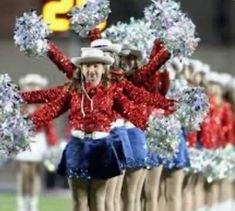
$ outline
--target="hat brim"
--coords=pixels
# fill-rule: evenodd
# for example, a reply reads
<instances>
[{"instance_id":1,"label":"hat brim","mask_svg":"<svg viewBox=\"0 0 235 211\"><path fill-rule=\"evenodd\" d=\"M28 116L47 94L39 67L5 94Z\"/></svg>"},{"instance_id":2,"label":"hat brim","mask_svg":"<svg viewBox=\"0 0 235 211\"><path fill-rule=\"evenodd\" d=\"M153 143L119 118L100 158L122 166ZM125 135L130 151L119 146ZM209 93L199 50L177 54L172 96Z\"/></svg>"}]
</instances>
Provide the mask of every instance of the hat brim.
<instances>
[{"instance_id":1,"label":"hat brim","mask_svg":"<svg viewBox=\"0 0 235 211\"><path fill-rule=\"evenodd\" d=\"M113 44L113 45L101 47L97 47L97 48L102 50L105 51L113 52L119 54L122 48L122 46L118 44Z\"/></svg>"},{"instance_id":2,"label":"hat brim","mask_svg":"<svg viewBox=\"0 0 235 211\"><path fill-rule=\"evenodd\" d=\"M142 52L138 50L129 49L125 49L121 51L120 54L121 55L125 56L132 55L136 57L137 57L138 60L142 60L143 56L142 58Z\"/></svg>"},{"instance_id":3,"label":"hat brim","mask_svg":"<svg viewBox=\"0 0 235 211\"><path fill-rule=\"evenodd\" d=\"M73 57L72 59L71 57L71 62L76 65L79 65L83 63L101 63L109 65L113 64L114 60L113 58L101 57L84 57L86 58L78 57Z\"/></svg>"},{"instance_id":4,"label":"hat brim","mask_svg":"<svg viewBox=\"0 0 235 211\"><path fill-rule=\"evenodd\" d=\"M142 52L138 50L131 50L130 55L133 55L137 57L137 59L141 60L143 57L142 56Z\"/></svg>"}]
</instances>

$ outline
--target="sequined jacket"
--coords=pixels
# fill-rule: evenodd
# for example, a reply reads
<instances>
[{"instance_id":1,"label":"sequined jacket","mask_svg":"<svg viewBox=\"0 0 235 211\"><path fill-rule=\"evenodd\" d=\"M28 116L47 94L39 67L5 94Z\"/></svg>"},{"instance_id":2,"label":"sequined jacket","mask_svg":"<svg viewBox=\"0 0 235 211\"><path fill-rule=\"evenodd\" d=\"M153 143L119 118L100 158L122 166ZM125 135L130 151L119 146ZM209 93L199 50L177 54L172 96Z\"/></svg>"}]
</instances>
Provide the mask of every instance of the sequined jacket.
<instances>
[{"instance_id":1,"label":"sequined jacket","mask_svg":"<svg viewBox=\"0 0 235 211\"><path fill-rule=\"evenodd\" d=\"M123 118L127 119L132 122L137 126L144 129L146 122L151 111L148 107L144 104L136 106L123 95L122 90L117 83L112 83L107 89L103 85L87 90L89 96L92 100L92 106L91 101L84 97L82 93L79 93L75 90L61 91L59 96L55 99L46 104L41 107L34 113L30 117L36 125L36 128L40 128L42 126L47 122L59 116L63 113L69 110L69 124L72 129L82 130L87 132L94 131L109 131L111 122L113 121L113 108L116 107Z\"/></svg>"}]
</instances>

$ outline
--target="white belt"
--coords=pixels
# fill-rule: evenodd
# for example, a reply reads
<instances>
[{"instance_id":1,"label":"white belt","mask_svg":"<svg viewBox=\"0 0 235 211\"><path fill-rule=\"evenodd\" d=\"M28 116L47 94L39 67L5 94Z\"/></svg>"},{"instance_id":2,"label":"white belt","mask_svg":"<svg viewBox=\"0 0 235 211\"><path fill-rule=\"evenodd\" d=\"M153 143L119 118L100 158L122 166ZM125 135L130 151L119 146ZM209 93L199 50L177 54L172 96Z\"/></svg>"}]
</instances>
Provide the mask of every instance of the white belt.
<instances>
[{"instance_id":1,"label":"white belt","mask_svg":"<svg viewBox=\"0 0 235 211\"><path fill-rule=\"evenodd\" d=\"M124 126L124 120L122 119L117 119L116 121L111 123L111 129L115 128L116 127L120 127Z\"/></svg>"},{"instance_id":2,"label":"white belt","mask_svg":"<svg viewBox=\"0 0 235 211\"><path fill-rule=\"evenodd\" d=\"M125 127L128 129L137 127L129 121L127 121L126 123L125 121Z\"/></svg>"},{"instance_id":3,"label":"white belt","mask_svg":"<svg viewBox=\"0 0 235 211\"><path fill-rule=\"evenodd\" d=\"M88 138L92 139L96 140L94 139L99 139L107 137L110 134L107 132L103 132L97 131L89 132L89 133L84 131L78 130L72 130L71 133L71 135L77 138L81 139Z\"/></svg>"}]
</instances>

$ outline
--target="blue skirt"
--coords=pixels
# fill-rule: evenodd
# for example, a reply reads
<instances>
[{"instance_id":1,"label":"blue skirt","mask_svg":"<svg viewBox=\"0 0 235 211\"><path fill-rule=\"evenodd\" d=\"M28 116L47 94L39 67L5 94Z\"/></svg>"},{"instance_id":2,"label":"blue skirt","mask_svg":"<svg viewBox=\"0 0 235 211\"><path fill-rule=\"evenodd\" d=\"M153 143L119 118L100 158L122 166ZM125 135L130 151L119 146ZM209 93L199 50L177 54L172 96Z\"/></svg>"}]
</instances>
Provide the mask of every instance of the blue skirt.
<instances>
[{"instance_id":1,"label":"blue skirt","mask_svg":"<svg viewBox=\"0 0 235 211\"><path fill-rule=\"evenodd\" d=\"M156 153L152 152L149 151L147 154L147 168L153 168L159 166L161 164L161 160L160 158Z\"/></svg>"},{"instance_id":2,"label":"blue skirt","mask_svg":"<svg viewBox=\"0 0 235 211\"><path fill-rule=\"evenodd\" d=\"M80 139L75 137L71 136L68 144L64 150L62 157L57 170L58 174L69 177L69 178L73 177L81 179L106 179L117 176L121 174L121 168L119 160L115 149L112 143L112 137L110 136L100 139L93 140L89 138Z\"/></svg>"},{"instance_id":3,"label":"blue skirt","mask_svg":"<svg viewBox=\"0 0 235 211\"><path fill-rule=\"evenodd\" d=\"M127 133L129 138L133 153L134 159L134 160L130 166L132 166L129 168L143 168L147 167L147 147L146 140L144 132L140 129L135 127L136 128L131 128L127 129Z\"/></svg>"},{"instance_id":4,"label":"blue skirt","mask_svg":"<svg viewBox=\"0 0 235 211\"><path fill-rule=\"evenodd\" d=\"M124 126L120 126L122 127L116 127L110 131L110 134L112 138L113 144L118 156L118 158L121 164L121 166L123 169L128 168L130 168L133 162L134 162L134 158L132 149L128 135L127 130Z\"/></svg>"},{"instance_id":5,"label":"blue skirt","mask_svg":"<svg viewBox=\"0 0 235 211\"><path fill-rule=\"evenodd\" d=\"M163 160L163 165L165 169L182 168L191 166L190 165L190 161L188 152L188 148L186 142L186 138L183 128L179 136L179 145L178 150L176 154L173 159L169 160Z\"/></svg>"}]
</instances>

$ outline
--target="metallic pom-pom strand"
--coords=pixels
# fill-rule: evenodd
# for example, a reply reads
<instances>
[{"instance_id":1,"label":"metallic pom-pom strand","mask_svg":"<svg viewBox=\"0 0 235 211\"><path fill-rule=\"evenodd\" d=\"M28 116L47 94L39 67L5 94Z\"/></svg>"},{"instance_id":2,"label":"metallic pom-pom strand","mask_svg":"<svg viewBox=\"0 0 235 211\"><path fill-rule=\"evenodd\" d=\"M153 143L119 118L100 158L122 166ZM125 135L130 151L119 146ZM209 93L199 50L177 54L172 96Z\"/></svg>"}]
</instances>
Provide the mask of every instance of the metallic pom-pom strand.
<instances>
[{"instance_id":1,"label":"metallic pom-pom strand","mask_svg":"<svg viewBox=\"0 0 235 211\"><path fill-rule=\"evenodd\" d=\"M74 32L78 34L82 37L87 37L90 30L94 29L97 25L106 19L111 11L110 8L110 2L107 0L88 0L85 4L81 6L81 5L73 7L69 14L70 18L70 27Z\"/></svg>"},{"instance_id":2,"label":"metallic pom-pom strand","mask_svg":"<svg viewBox=\"0 0 235 211\"><path fill-rule=\"evenodd\" d=\"M175 56L184 56L186 57L191 55L195 50L200 40L196 35L196 29L191 19L186 16L180 9L180 5L176 2L172 0L164 0L158 1L152 0L152 4L145 9L145 21L150 23L151 29L155 31L155 36L160 39L164 44L165 49L170 53Z\"/></svg>"},{"instance_id":3,"label":"metallic pom-pom strand","mask_svg":"<svg viewBox=\"0 0 235 211\"><path fill-rule=\"evenodd\" d=\"M25 13L20 17L16 19L16 22L14 32L14 39L16 47L17 47L28 56L32 56L35 57L40 56L44 56L48 50L46 37L50 34L47 24L45 24L42 20L41 16L37 16L36 11L31 11L26 13Z\"/></svg>"},{"instance_id":4,"label":"metallic pom-pom strand","mask_svg":"<svg viewBox=\"0 0 235 211\"><path fill-rule=\"evenodd\" d=\"M125 23L119 22L115 25L113 25L108 28L102 33L102 37L109 39L113 42L116 43L126 43L130 44L134 46L143 53L143 58L146 59L148 57L154 42L155 37L153 32L154 31L150 29L150 24L141 19L137 19L131 18L130 19L129 23Z\"/></svg>"},{"instance_id":5,"label":"metallic pom-pom strand","mask_svg":"<svg viewBox=\"0 0 235 211\"><path fill-rule=\"evenodd\" d=\"M185 129L190 130L188 131L195 130L199 130L200 126L200 123L202 123L205 117L209 110L209 104L208 97L202 87L191 87L183 90L179 99L178 100L176 107L176 115Z\"/></svg>"},{"instance_id":6,"label":"metallic pom-pom strand","mask_svg":"<svg viewBox=\"0 0 235 211\"><path fill-rule=\"evenodd\" d=\"M23 102L19 94L19 90L18 86L13 83L11 79L7 74L2 74L4 75L0 75L0 93L1 91L0 100L0 152L1 156L5 156L3 160L15 155L19 152L25 150L29 145L27 141L26 141L28 137L32 134L32 122L28 120L22 112L22 104Z\"/></svg>"},{"instance_id":7,"label":"metallic pom-pom strand","mask_svg":"<svg viewBox=\"0 0 235 211\"><path fill-rule=\"evenodd\" d=\"M177 152L179 144L179 135L181 131L181 125L180 123L174 115L167 116L163 115L158 115L160 116L150 116L148 123L148 125L145 132L147 141L147 143L149 150L158 154L160 158L165 158L163 159L169 160L173 158Z\"/></svg>"}]
</instances>

